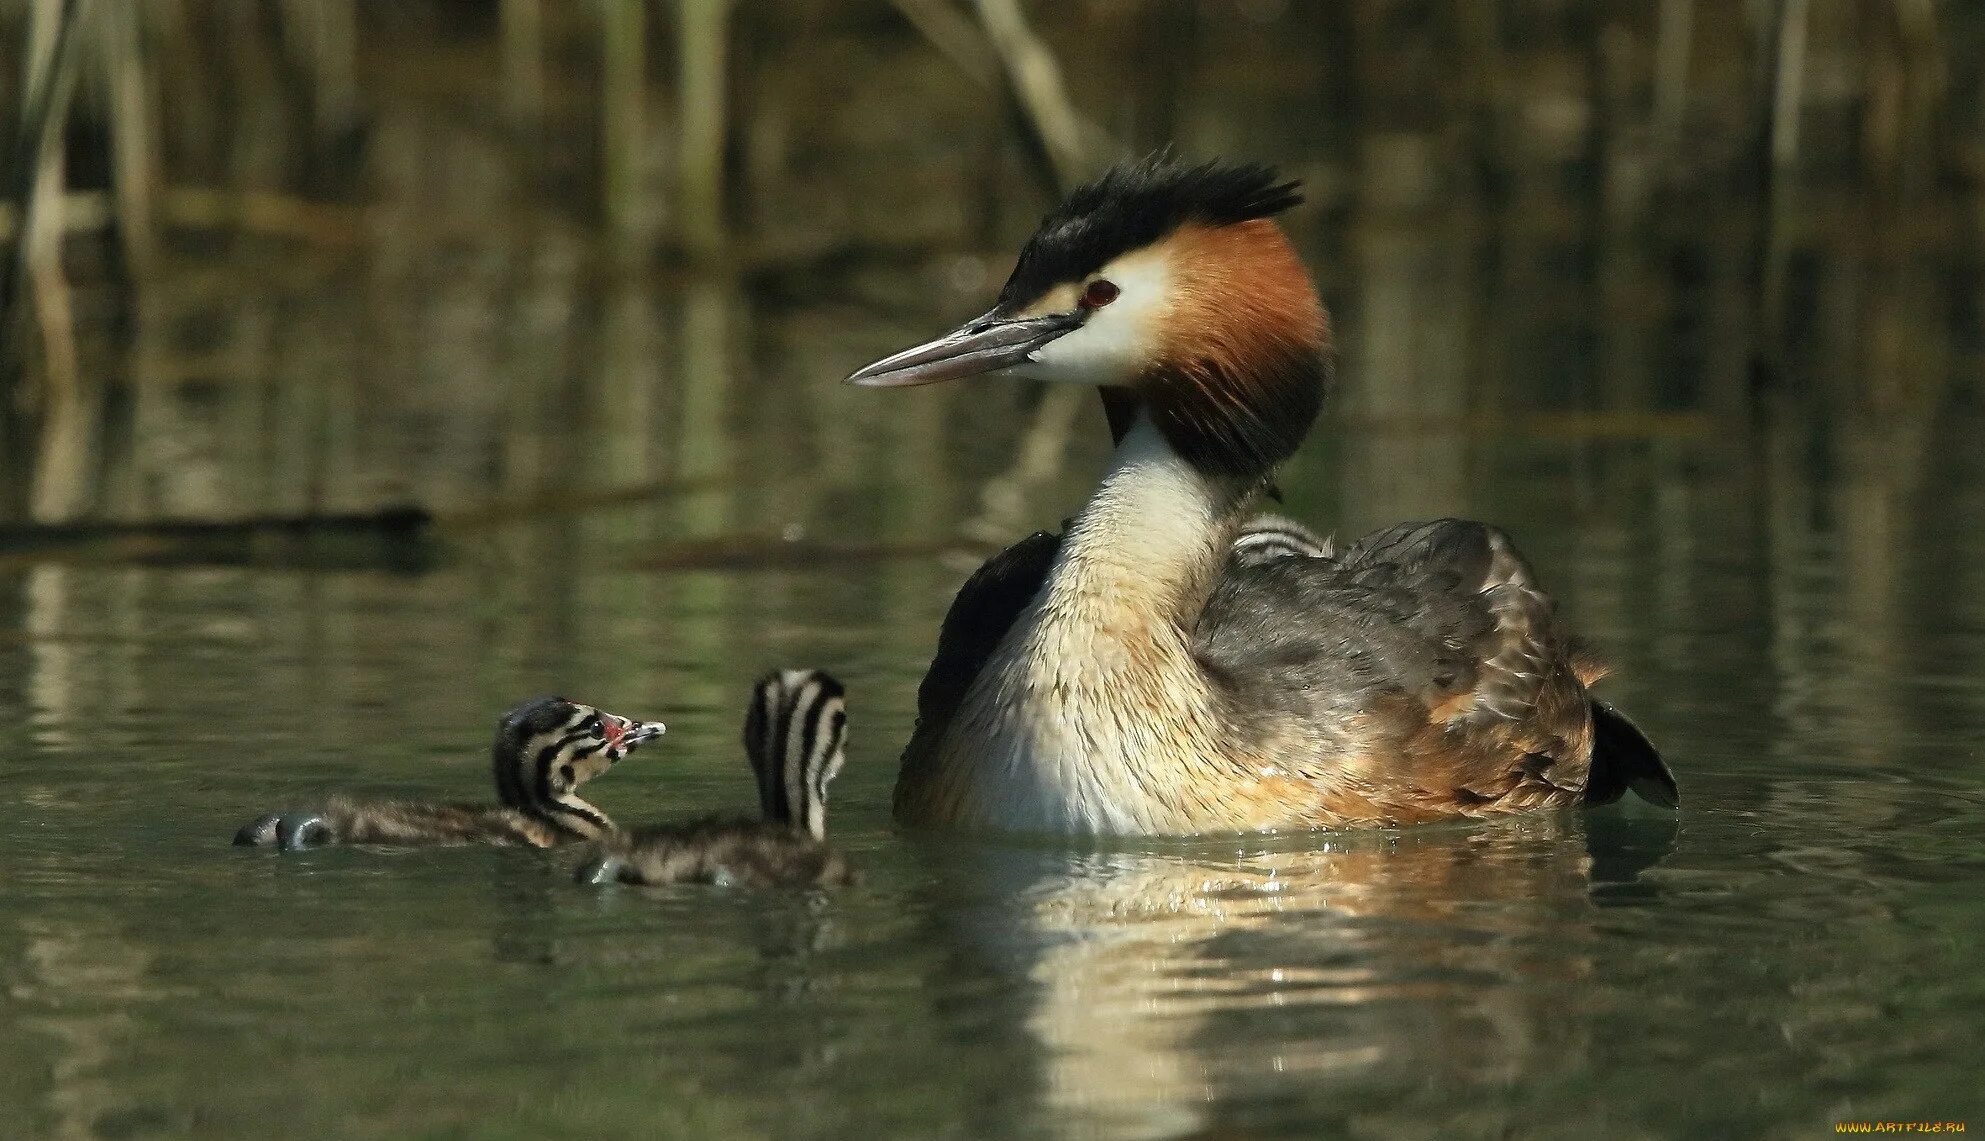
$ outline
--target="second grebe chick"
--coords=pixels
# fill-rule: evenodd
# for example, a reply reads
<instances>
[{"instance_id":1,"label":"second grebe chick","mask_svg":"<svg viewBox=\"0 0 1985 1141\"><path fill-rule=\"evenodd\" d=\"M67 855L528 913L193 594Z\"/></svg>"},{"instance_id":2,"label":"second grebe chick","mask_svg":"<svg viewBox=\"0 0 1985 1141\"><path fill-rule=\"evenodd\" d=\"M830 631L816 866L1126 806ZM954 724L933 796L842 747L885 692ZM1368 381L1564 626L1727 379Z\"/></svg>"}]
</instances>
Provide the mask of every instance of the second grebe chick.
<instances>
[{"instance_id":1,"label":"second grebe chick","mask_svg":"<svg viewBox=\"0 0 1985 1141\"><path fill-rule=\"evenodd\" d=\"M1609 801L1630 788L1659 805L1676 803L1675 780L1632 723L1586 691L1603 671L1580 649L1509 537L1489 525L1454 519L1399 525L1335 550L1299 527L1249 523L1256 498L1308 434L1322 406L1333 363L1329 324L1309 276L1274 216L1299 202L1297 187L1261 165L1181 164L1163 157L1118 166L1070 195L1029 238L992 310L945 335L857 370L850 382L886 388L996 373L1099 388L1117 445L1109 470L1063 535L1036 533L993 558L960 589L941 631L897 784L895 812L910 823L1077 834L1172 834L1413 823Z\"/></svg>"},{"instance_id":2,"label":"second grebe chick","mask_svg":"<svg viewBox=\"0 0 1985 1141\"><path fill-rule=\"evenodd\" d=\"M710 817L681 824L643 828L607 840L575 870L579 882L648 884L700 883L752 887L787 886L839 886L855 879L843 857L825 846L828 787L843 766L846 732L845 693L839 681L818 670L788 670L771 673L755 685L744 727L744 749L756 777L761 815L759 819Z\"/></svg>"},{"instance_id":3,"label":"second grebe chick","mask_svg":"<svg viewBox=\"0 0 1985 1141\"><path fill-rule=\"evenodd\" d=\"M558 697L532 699L508 712L500 719L491 748L491 763L499 804L461 804L357 799L335 794L320 806L267 814L243 827L234 838L238 846L274 846L285 851L337 844L489 844L503 846L549 847L566 841L602 839L617 830L605 813L576 794L578 787L611 768L633 748L666 732L661 722L638 722Z\"/></svg>"}]
</instances>

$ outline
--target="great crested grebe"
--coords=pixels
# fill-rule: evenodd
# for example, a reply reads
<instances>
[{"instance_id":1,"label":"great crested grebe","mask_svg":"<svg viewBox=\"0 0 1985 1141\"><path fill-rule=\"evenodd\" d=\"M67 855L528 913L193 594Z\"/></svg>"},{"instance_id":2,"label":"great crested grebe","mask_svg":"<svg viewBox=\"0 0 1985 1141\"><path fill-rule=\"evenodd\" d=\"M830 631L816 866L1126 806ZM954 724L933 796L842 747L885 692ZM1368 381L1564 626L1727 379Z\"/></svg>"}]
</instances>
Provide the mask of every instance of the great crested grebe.
<instances>
[{"instance_id":1,"label":"great crested grebe","mask_svg":"<svg viewBox=\"0 0 1985 1141\"><path fill-rule=\"evenodd\" d=\"M835 678L817 670L787 670L769 674L755 685L744 727L744 748L757 779L761 819L711 817L676 825L653 826L606 839L576 870L575 877L584 884L628 883L641 884L705 883L739 886L837 886L853 881L853 873L843 858L825 846L828 787L843 766L846 731L844 688Z\"/></svg>"},{"instance_id":2,"label":"great crested grebe","mask_svg":"<svg viewBox=\"0 0 1985 1141\"><path fill-rule=\"evenodd\" d=\"M993 310L948 334L860 369L851 383L890 388L995 372L1099 387L1118 443L1107 473L1062 537L1039 532L994 557L962 587L944 623L896 788L895 811L905 822L1079 834L1170 834L1411 823L1616 800L1628 786L1656 804L1676 804L1674 779L1637 728L1585 690L1603 671L1578 648L1510 540L1496 528L1459 519L1401 525L1335 550L1295 524L1248 522L1256 495L1304 439L1321 407L1332 366L1328 323L1309 276L1273 216L1298 202L1297 186L1260 165L1186 165L1159 157L1119 166L1067 197L1029 239Z\"/></svg>"},{"instance_id":3,"label":"great crested grebe","mask_svg":"<svg viewBox=\"0 0 1985 1141\"><path fill-rule=\"evenodd\" d=\"M560 698L547 697L525 702L500 718L490 754L499 805L456 804L354 799L337 794L318 807L267 814L243 827L234 838L237 846L273 845L285 851L343 843L408 844L482 844L546 847L569 841L601 839L617 830L605 813L575 794L579 786L608 770L633 748L666 732L661 722L637 722Z\"/></svg>"}]
</instances>

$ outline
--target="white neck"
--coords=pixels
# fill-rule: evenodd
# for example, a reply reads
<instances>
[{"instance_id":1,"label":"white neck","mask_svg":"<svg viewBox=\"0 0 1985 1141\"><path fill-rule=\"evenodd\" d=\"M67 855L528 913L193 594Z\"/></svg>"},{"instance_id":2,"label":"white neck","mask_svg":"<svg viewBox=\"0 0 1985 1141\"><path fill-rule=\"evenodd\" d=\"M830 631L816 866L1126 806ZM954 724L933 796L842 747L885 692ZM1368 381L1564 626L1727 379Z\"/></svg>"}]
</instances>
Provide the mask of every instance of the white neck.
<instances>
[{"instance_id":1,"label":"white neck","mask_svg":"<svg viewBox=\"0 0 1985 1141\"><path fill-rule=\"evenodd\" d=\"M1209 479L1182 460L1149 420L1140 414L1117 448L1107 473L1071 525L1050 577L1048 594L1099 586L1135 599L1176 598L1180 589L1191 593L1220 560L1231 537L1234 492L1222 482ZM1199 599L1191 600L1195 618Z\"/></svg>"},{"instance_id":2,"label":"white neck","mask_svg":"<svg viewBox=\"0 0 1985 1141\"><path fill-rule=\"evenodd\" d=\"M959 791L963 815L990 826L1061 832L1153 833L1189 830L1177 801L1180 772L1218 762L1218 721L1205 680L1190 652L1190 634L1238 523L1236 487L1204 476L1180 458L1142 416L1120 444L1108 472L1070 528L1042 591L1020 616L972 689L947 738L946 752L968 752L944 767L967 781Z\"/></svg>"}]
</instances>

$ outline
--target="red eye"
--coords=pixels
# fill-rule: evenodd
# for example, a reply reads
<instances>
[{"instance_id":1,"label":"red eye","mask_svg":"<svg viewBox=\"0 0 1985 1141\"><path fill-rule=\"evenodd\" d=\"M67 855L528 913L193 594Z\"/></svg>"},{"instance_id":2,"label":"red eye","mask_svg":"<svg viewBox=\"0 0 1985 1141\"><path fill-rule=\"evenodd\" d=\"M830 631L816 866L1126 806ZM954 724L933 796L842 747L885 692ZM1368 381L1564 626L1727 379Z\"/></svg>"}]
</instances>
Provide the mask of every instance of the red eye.
<instances>
[{"instance_id":1,"label":"red eye","mask_svg":"<svg viewBox=\"0 0 1985 1141\"><path fill-rule=\"evenodd\" d=\"M1093 310L1107 305L1116 300L1120 293L1119 288L1108 280L1100 279L1090 282L1084 290L1079 302L1080 308Z\"/></svg>"}]
</instances>

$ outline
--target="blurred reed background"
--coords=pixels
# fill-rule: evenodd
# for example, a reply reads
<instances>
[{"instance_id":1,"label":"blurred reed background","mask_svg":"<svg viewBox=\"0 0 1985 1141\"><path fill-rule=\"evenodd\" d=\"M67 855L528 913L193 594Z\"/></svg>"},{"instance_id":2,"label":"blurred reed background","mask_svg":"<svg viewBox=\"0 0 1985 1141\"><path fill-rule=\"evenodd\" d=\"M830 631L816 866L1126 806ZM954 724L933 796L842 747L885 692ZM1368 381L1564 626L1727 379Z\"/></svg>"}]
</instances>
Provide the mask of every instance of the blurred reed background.
<instances>
[{"instance_id":1,"label":"blurred reed background","mask_svg":"<svg viewBox=\"0 0 1985 1141\"><path fill-rule=\"evenodd\" d=\"M982 303L1055 190L1118 155L1174 143L1183 154L1261 157L1307 180L1310 201L1288 221L1341 317L1345 364L1331 479L1350 521L1468 498L1471 441L1485 432L1605 441L1724 437L1797 458L1874 466L1905 490L1943 407L1975 398L1985 309L1985 7L1946 0L1498 0L1102 0L1026 5L1013 0L590 0L145 0L9 0L0 7L0 90L7 112L1 518L13 550L75 547L141 556L340 528L361 534L667 504L636 531L693 541L753 527L752 488L807 500L781 517L838 520L854 541L943 537L893 519L967 517L974 538L995 541L1031 522L1015 490L1052 477L1086 404L1028 397L1031 418L992 416L955 392L912 402L851 399L834 384L852 365Z\"/></svg>"}]
</instances>

